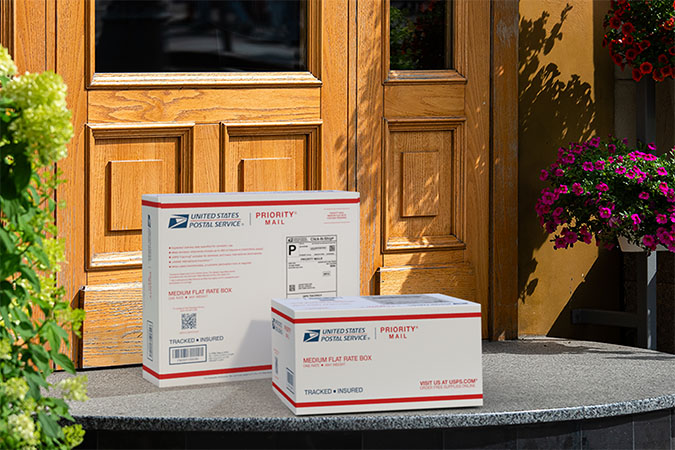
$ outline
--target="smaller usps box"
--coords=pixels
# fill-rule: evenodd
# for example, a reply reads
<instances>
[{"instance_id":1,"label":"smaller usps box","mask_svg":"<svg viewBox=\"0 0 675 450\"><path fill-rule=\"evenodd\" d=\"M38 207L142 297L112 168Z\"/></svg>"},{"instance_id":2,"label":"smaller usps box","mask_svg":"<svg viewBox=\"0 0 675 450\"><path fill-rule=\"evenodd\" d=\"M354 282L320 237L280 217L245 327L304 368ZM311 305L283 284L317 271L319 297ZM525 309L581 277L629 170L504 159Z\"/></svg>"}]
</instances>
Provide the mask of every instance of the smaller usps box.
<instances>
[{"instance_id":1,"label":"smaller usps box","mask_svg":"<svg viewBox=\"0 0 675 450\"><path fill-rule=\"evenodd\" d=\"M272 299L272 330L273 388L278 397L297 415L387 410L422 409L477 406L483 405L481 347L481 312L479 304L440 294L422 294L418 295Z\"/></svg>"}]
</instances>

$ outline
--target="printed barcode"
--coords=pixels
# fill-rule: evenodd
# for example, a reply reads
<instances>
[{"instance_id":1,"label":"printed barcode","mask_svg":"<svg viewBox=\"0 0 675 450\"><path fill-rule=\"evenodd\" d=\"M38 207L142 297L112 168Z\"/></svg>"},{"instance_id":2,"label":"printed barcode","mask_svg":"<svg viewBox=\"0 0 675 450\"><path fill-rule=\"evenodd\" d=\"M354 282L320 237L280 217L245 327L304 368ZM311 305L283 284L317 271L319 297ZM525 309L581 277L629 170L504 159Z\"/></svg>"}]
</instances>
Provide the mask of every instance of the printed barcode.
<instances>
[{"instance_id":1,"label":"printed barcode","mask_svg":"<svg viewBox=\"0 0 675 450\"><path fill-rule=\"evenodd\" d=\"M291 370L287 368L287 382L288 386L293 387L294 387L294 374Z\"/></svg>"},{"instance_id":2,"label":"printed barcode","mask_svg":"<svg viewBox=\"0 0 675 450\"><path fill-rule=\"evenodd\" d=\"M173 358L177 359L197 357L200 357L204 355L204 347L197 347L195 348L179 348L173 350Z\"/></svg>"},{"instance_id":3,"label":"printed barcode","mask_svg":"<svg viewBox=\"0 0 675 450\"><path fill-rule=\"evenodd\" d=\"M148 360L152 361L153 359L153 324L151 321L147 321L147 356Z\"/></svg>"},{"instance_id":4,"label":"printed barcode","mask_svg":"<svg viewBox=\"0 0 675 450\"><path fill-rule=\"evenodd\" d=\"M207 345L194 345L196 346L174 347L170 348L170 364L184 364L206 362L206 355Z\"/></svg>"}]
</instances>

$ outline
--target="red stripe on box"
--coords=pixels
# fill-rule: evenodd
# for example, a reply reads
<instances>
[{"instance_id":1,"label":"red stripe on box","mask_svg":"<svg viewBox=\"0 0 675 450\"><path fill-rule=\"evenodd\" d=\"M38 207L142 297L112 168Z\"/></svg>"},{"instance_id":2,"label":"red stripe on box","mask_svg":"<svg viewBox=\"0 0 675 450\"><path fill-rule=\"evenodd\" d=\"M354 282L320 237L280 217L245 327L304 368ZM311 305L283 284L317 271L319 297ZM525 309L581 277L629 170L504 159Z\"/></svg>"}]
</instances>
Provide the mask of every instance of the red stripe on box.
<instances>
[{"instance_id":1,"label":"red stripe on box","mask_svg":"<svg viewBox=\"0 0 675 450\"><path fill-rule=\"evenodd\" d=\"M280 388L273 382L273 387L288 401L296 408L318 407L339 406L367 405L376 404L407 403L427 402L460 400L483 399L483 394L465 394L441 396L417 397L386 398L380 399L339 400L331 401L307 402L296 403Z\"/></svg>"},{"instance_id":2,"label":"red stripe on box","mask_svg":"<svg viewBox=\"0 0 675 450\"><path fill-rule=\"evenodd\" d=\"M224 369L218 369L199 371L165 374L160 374L156 372L144 365L143 366L143 370L158 379L167 379L182 378L202 376L236 373L252 372L269 370L273 369L271 365L265 365L244 367Z\"/></svg>"},{"instance_id":3,"label":"red stripe on box","mask_svg":"<svg viewBox=\"0 0 675 450\"><path fill-rule=\"evenodd\" d=\"M481 318L481 312L453 313L419 314L399 315L373 316L341 317L317 318L294 319L272 307L272 313L273 313L294 324L313 323L321 323L371 321L388 320L412 320L435 319L462 318Z\"/></svg>"},{"instance_id":4,"label":"red stripe on box","mask_svg":"<svg viewBox=\"0 0 675 450\"><path fill-rule=\"evenodd\" d=\"M359 198L352 199L317 199L297 200L241 201L217 202L202 202L180 203L159 203L146 200L142 200L142 205L152 207L163 209L195 208L206 207L235 207L258 206L277 206L300 205L344 204L353 204L361 202Z\"/></svg>"}]
</instances>

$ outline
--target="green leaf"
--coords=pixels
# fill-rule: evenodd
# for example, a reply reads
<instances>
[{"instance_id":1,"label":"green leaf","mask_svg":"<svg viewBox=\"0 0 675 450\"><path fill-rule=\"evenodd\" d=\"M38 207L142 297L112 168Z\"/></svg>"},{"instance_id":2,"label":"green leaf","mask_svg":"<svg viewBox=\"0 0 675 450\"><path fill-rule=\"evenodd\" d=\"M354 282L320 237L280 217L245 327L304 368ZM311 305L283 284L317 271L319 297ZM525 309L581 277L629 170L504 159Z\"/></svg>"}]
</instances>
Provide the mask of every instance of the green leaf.
<instances>
[{"instance_id":1,"label":"green leaf","mask_svg":"<svg viewBox=\"0 0 675 450\"><path fill-rule=\"evenodd\" d=\"M39 279L33 270L29 267L22 265L19 269L19 271L29 282L35 290L38 294L41 290L41 287Z\"/></svg>"},{"instance_id":2,"label":"green leaf","mask_svg":"<svg viewBox=\"0 0 675 450\"><path fill-rule=\"evenodd\" d=\"M47 373L51 373L50 360L49 355L45 349L41 346L33 344L29 344L29 349L32 354L32 360L41 371Z\"/></svg>"},{"instance_id":3,"label":"green leaf","mask_svg":"<svg viewBox=\"0 0 675 450\"><path fill-rule=\"evenodd\" d=\"M63 437L63 433L61 428L55 420L50 416L41 411L37 413L38 420L41 425L43 430L48 437L55 439L61 438Z\"/></svg>"},{"instance_id":4,"label":"green leaf","mask_svg":"<svg viewBox=\"0 0 675 450\"><path fill-rule=\"evenodd\" d=\"M21 337L25 340L32 338L35 334L35 330L31 321L21 321L16 328L17 331Z\"/></svg>"},{"instance_id":5,"label":"green leaf","mask_svg":"<svg viewBox=\"0 0 675 450\"><path fill-rule=\"evenodd\" d=\"M28 395L33 398L37 400L42 399L41 391L41 387L47 388L49 385L43 377L32 371L25 370L23 373L23 376L26 380L29 386L29 390Z\"/></svg>"},{"instance_id":6,"label":"green leaf","mask_svg":"<svg viewBox=\"0 0 675 450\"><path fill-rule=\"evenodd\" d=\"M31 250L31 254L34 255L41 264L48 268L50 267L50 262L47 255L42 248L38 247L32 247Z\"/></svg>"},{"instance_id":7,"label":"green leaf","mask_svg":"<svg viewBox=\"0 0 675 450\"><path fill-rule=\"evenodd\" d=\"M0 228L0 241L3 245L8 253L12 253L16 251L16 248L9 233L3 228Z\"/></svg>"},{"instance_id":8,"label":"green leaf","mask_svg":"<svg viewBox=\"0 0 675 450\"><path fill-rule=\"evenodd\" d=\"M54 329L55 323L53 322L46 322L40 334L48 341L50 348L54 349L58 349L60 346L60 338Z\"/></svg>"},{"instance_id":9,"label":"green leaf","mask_svg":"<svg viewBox=\"0 0 675 450\"><path fill-rule=\"evenodd\" d=\"M29 384L33 384L39 387L45 387L45 388L49 386L48 382L40 375L32 371L24 370L23 376Z\"/></svg>"},{"instance_id":10,"label":"green leaf","mask_svg":"<svg viewBox=\"0 0 675 450\"><path fill-rule=\"evenodd\" d=\"M55 363L57 364L68 373L75 374L75 367L73 363L67 355L60 353L52 352L52 357Z\"/></svg>"}]
</instances>

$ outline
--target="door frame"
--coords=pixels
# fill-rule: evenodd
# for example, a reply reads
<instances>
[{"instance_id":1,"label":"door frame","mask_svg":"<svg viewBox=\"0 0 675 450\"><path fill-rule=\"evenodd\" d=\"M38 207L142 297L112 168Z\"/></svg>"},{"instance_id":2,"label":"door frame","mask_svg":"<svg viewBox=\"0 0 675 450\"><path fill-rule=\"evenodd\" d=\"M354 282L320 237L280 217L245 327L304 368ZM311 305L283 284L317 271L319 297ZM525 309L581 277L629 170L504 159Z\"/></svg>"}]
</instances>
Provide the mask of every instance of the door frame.
<instances>
[{"instance_id":1,"label":"door frame","mask_svg":"<svg viewBox=\"0 0 675 450\"><path fill-rule=\"evenodd\" d=\"M518 338L517 299L517 218L511 213L509 222L502 220L506 212L517 211L518 133L518 2L511 0L490 0L490 135L489 242L488 335L491 340ZM73 28L73 20L84 29L85 12L57 19L58 0L42 1L40 10L29 0L0 0L0 43L9 49L21 72L51 70L60 74L69 87L68 104L72 111L75 136L69 146L69 158L58 164L68 182L59 188L57 197L75 205L84 196L85 174L81 169L86 143L87 73L73 69L73 61L84 60L86 36L65 36L64 30ZM348 67L335 70L346 70L348 82L343 86L333 86L327 95L344 95L348 118L346 150L347 156L347 180L330 180L328 189L344 184L346 189L355 190L357 186L357 164L365 163L359 152L365 143L357 141L357 110L358 73L357 69L358 37L357 9L359 4L358 0L348 0L347 8L338 19L348 21L345 31L348 42ZM58 281L66 288L67 297L76 307L81 287L85 285L84 262L84 240L68 238L68 234L84 229L84 218L73 209L60 210L57 215L60 236L65 238L70 260L63 264ZM323 68L337 66L335 58L325 47ZM67 48L67 57L56 58L57 45ZM374 251L380 252L379 244L367 242ZM344 38L346 36L322 36L323 39ZM368 194L378 196L379 187ZM323 2L322 6L325 10L331 2ZM339 143L325 141L326 146Z\"/></svg>"}]
</instances>

